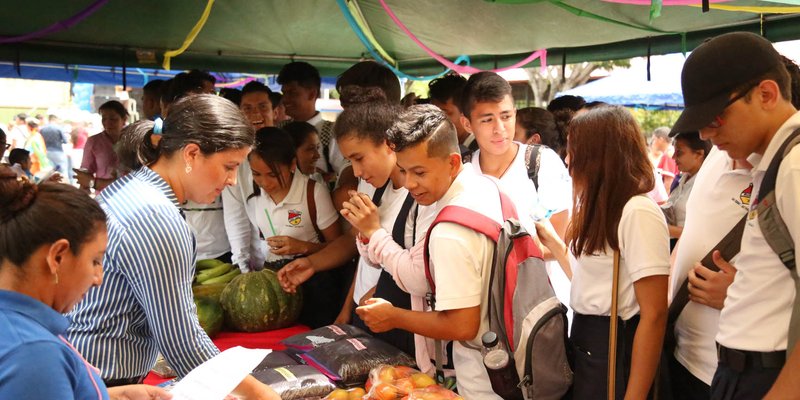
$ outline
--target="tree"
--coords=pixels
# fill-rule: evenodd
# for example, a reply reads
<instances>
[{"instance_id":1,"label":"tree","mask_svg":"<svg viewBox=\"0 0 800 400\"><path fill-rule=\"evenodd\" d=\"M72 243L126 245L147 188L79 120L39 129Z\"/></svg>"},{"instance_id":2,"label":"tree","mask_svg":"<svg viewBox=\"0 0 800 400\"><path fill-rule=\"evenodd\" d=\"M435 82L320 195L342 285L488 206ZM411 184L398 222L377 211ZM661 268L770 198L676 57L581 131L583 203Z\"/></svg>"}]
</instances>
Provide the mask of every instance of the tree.
<instances>
[{"instance_id":1,"label":"tree","mask_svg":"<svg viewBox=\"0 0 800 400\"><path fill-rule=\"evenodd\" d=\"M555 97L557 93L585 84L589 80L591 75L595 70L600 69L610 70L614 67L622 67L626 68L630 66L630 60L626 59L624 60L618 60L602 62L586 62L575 64L569 64L566 68L566 77L560 65L546 67L544 73L540 67L528 68L524 68L528 76L529 84L534 95L534 106L541 107L545 107Z\"/></svg>"}]
</instances>

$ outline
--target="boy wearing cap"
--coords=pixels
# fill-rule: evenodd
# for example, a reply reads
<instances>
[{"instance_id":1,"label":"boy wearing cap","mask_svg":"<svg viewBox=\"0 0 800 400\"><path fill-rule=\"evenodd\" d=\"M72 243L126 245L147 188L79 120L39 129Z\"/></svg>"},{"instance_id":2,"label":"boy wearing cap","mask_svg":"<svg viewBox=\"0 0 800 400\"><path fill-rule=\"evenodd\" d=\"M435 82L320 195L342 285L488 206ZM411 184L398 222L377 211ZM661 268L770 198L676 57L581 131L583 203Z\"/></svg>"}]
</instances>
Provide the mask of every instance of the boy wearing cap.
<instances>
[{"instance_id":1,"label":"boy wearing cap","mask_svg":"<svg viewBox=\"0 0 800 400\"><path fill-rule=\"evenodd\" d=\"M686 107L670 135L699 130L703 139L709 140L735 160L746 158L752 164L753 192L738 259L736 276L728 291L719 322L719 331L717 335L719 363L711 385L711 399L747 399L762 398L772 387L782 370L783 374L775 390L794 383L788 375L800 370L800 352L792 354L785 369L787 348L792 348L795 343L788 343L788 331L795 291L794 283L789 270L770 246L760 228L756 210L758 191L768 167L780 147L800 125L800 115L791 103L790 78L780 56L766 39L752 33L736 32L716 37L699 46L687 59L682 72L682 86ZM794 148L784 159L777 174L775 204L788 229L795 249L800 243L800 204L796 200L800 195L800 148ZM731 266L718 258L714 261L722 270Z\"/></svg>"}]
</instances>

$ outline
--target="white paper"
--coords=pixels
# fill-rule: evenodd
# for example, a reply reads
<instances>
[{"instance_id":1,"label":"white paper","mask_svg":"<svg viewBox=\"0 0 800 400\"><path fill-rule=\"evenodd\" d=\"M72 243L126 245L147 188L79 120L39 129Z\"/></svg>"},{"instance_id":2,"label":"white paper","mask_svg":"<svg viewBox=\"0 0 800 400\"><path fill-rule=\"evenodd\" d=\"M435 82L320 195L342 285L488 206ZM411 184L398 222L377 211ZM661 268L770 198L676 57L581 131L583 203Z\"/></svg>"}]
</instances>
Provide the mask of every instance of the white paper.
<instances>
[{"instance_id":1,"label":"white paper","mask_svg":"<svg viewBox=\"0 0 800 400\"><path fill-rule=\"evenodd\" d=\"M193 370L177 383L171 391L174 400L222 400L236 388L241 382L272 350L266 349L248 349L239 346L228 349L202 364Z\"/></svg>"}]
</instances>

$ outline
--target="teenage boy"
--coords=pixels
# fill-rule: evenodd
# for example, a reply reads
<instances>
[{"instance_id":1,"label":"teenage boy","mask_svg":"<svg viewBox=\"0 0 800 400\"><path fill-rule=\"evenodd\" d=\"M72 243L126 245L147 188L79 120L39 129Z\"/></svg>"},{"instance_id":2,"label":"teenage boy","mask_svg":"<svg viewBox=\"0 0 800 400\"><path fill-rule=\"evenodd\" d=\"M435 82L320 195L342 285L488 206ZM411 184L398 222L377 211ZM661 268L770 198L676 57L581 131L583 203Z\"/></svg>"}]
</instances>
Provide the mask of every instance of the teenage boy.
<instances>
[{"instance_id":1,"label":"teenage boy","mask_svg":"<svg viewBox=\"0 0 800 400\"><path fill-rule=\"evenodd\" d=\"M449 74L442 77L435 79L429 83L429 96L432 104L443 111L454 125L456 129L462 158L478 149L478 145L473 134L467 131L461 121L461 114L459 106L463 89L468 80L457 74Z\"/></svg>"},{"instance_id":2,"label":"teenage boy","mask_svg":"<svg viewBox=\"0 0 800 400\"><path fill-rule=\"evenodd\" d=\"M321 88L321 78L318 70L310 64L305 62L292 62L283 66L278 75L277 82L282 85L281 89L283 94L282 100L286 114L294 120L307 122L315 127L319 135L321 146L320 152L322 156L317 162L316 167L328 181L339 187L347 187L342 190L336 191L345 193L339 197L346 196L347 190L354 190L358 183L353 174L352 168L340 151L333 137L333 122L323 120L321 113L316 110L316 101L319 96ZM334 203L340 208L341 201Z\"/></svg>"},{"instance_id":3,"label":"teenage boy","mask_svg":"<svg viewBox=\"0 0 800 400\"><path fill-rule=\"evenodd\" d=\"M437 289L435 309L428 311L412 311L395 307L388 301L376 298L369 300L356 311L372 331L381 332L397 328L435 339L454 341L453 358L460 395L466 399L501 399L493 391L479 351L481 334L488 330L488 313L484 299L487 292L495 244L491 239L470 229L451 223L441 223L430 231L428 247L433 278ZM405 186L419 205L433 205L440 210L447 205L456 205L477 211L499 223L503 222L497 186L492 179L482 176L467 166L462 166L456 131L453 125L439 109L430 105L420 105L411 107L402 113L395 125L412 126L411 130L388 129L387 137L397 156L397 164L405 177ZM461 341L468 341L474 348L465 346Z\"/></svg>"},{"instance_id":4,"label":"teenage boy","mask_svg":"<svg viewBox=\"0 0 800 400\"><path fill-rule=\"evenodd\" d=\"M699 130L703 139L709 140L735 160L746 158L752 164L753 189L734 280L729 288L719 320L719 330L717 336L719 363L711 385L711 399L746 399L768 397L787 398L798 395L800 352L794 351L787 360L787 351L797 343L788 343L788 332L795 292L794 282L788 269L770 246L760 227L757 209L760 187L768 167L787 138L800 127L800 115L791 103L790 78L780 56L766 39L753 33L736 32L718 36L699 46L687 59L682 72L682 86L686 107L672 130L672 134ZM800 244L800 204L796 200L800 194L800 148L796 147L783 159L777 174L774 204L787 227L794 249ZM723 270L732 268L723 260L714 261Z\"/></svg>"}]
</instances>

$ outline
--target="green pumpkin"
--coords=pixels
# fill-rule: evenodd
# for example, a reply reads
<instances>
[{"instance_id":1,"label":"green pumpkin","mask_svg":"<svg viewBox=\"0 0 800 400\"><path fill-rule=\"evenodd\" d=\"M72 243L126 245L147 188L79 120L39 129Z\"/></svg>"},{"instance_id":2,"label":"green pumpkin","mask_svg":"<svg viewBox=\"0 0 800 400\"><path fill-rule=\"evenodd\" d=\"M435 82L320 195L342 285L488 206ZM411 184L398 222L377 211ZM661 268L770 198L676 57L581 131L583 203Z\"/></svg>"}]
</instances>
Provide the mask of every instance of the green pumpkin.
<instances>
[{"instance_id":1,"label":"green pumpkin","mask_svg":"<svg viewBox=\"0 0 800 400\"><path fill-rule=\"evenodd\" d=\"M197 309L198 320L201 326L209 337L212 338L216 336L221 330L224 320L224 313L222 307L218 301L208 297L200 297L194 299Z\"/></svg>"},{"instance_id":2,"label":"green pumpkin","mask_svg":"<svg viewBox=\"0 0 800 400\"><path fill-rule=\"evenodd\" d=\"M225 313L225 318L228 326L239 331L250 332L257 332L282 328L292 325L299 315L302 305L302 298L300 294L290 294L283 291L280 286L276 273L270 270L248 273L236 277L225 287L220 296L220 300Z\"/></svg>"}]
</instances>

